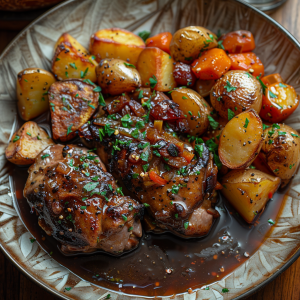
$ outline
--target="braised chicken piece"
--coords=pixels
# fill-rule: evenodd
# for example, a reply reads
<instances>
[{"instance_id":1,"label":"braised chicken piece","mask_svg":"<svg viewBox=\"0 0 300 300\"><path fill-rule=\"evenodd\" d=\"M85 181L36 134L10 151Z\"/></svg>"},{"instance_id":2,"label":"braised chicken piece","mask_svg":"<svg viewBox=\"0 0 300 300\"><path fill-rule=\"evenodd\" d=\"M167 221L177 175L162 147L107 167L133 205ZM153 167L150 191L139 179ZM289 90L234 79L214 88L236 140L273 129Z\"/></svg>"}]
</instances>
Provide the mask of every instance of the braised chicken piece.
<instances>
[{"instance_id":1,"label":"braised chicken piece","mask_svg":"<svg viewBox=\"0 0 300 300\"><path fill-rule=\"evenodd\" d=\"M122 189L116 185L114 178L109 174L97 155L89 150L72 145L65 146L57 144L47 148L38 155L35 162L29 169L29 176L25 185L24 194L29 204L39 214L39 224L47 234L52 236L62 244L61 249L65 252L73 252L77 251L88 252L98 249L111 253L118 254L136 247L142 234L140 219L143 215L143 205L123 194Z\"/></svg>"},{"instance_id":2,"label":"braised chicken piece","mask_svg":"<svg viewBox=\"0 0 300 300\"><path fill-rule=\"evenodd\" d=\"M186 236L195 237L206 235L212 226L214 217L219 216L213 208L216 200L216 193L214 189L217 182L217 168L213 161L213 157L201 138L190 138L191 143L178 138L175 131L183 133L189 131L188 125L176 103L162 97L156 102L151 101L152 95L148 99L142 99L142 103L133 100L126 94L112 101L105 108L109 115L96 118L89 124L84 125L79 131L79 136L90 142L96 140L97 152L112 174L121 181L131 195L138 198L145 206L161 228L170 230L177 234ZM158 98L157 94L152 98Z\"/></svg>"}]
</instances>

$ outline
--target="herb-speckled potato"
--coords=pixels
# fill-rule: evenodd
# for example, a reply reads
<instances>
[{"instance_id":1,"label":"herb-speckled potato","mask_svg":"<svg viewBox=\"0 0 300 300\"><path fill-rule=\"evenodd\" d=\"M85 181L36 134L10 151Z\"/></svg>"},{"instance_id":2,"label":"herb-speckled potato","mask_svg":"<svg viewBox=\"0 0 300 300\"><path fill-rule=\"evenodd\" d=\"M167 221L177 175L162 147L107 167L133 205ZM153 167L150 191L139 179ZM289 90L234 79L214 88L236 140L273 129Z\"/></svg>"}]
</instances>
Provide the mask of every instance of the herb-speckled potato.
<instances>
[{"instance_id":1,"label":"herb-speckled potato","mask_svg":"<svg viewBox=\"0 0 300 300\"><path fill-rule=\"evenodd\" d=\"M34 122L30 121L24 124L16 133L14 133L6 149L5 154L7 159L11 162L18 165L28 165L34 163L35 158L39 153L50 145L55 144L45 131Z\"/></svg>"},{"instance_id":2,"label":"herb-speckled potato","mask_svg":"<svg viewBox=\"0 0 300 300\"><path fill-rule=\"evenodd\" d=\"M92 55L89 55L87 50L75 39L67 33L64 33L59 39L56 45L55 52L54 56L52 60L52 71L55 75L58 80L62 80L71 78L86 79L96 82L96 75L95 70L97 63Z\"/></svg>"},{"instance_id":3,"label":"herb-speckled potato","mask_svg":"<svg viewBox=\"0 0 300 300\"><path fill-rule=\"evenodd\" d=\"M139 73L133 65L119 59L102 59L96 69L97 80L98 84L102 89L104 93L108 93L112 95L118 95L127 92L132 92L141 86L141 77Z\"/></svg>"},{"instance_id":4,"label":"herb-speckled potato","mask_svg":"<svg viewBox=\"0 0 300 300\"><path fill-rule=\"evenodd\" d=\"M94 91L95 87L94 85L87 83L79 79L68 79L70 80L58 81L51 85L49 92L49 101L51 112L51 118L53 138L64 142L70 140L76 136L76 131L90 119L97 109L98 105L99 93Z\"/></svg>"},{"instance_id":5,"label":"herb-speckled potato","mask_svg":"<svg viewBox=\"0 0 300 300\"><path fill-rule=\"evenodd\" d=\"M237 115L246 110L252 108L259 114L262 104L262 88L258 80L250 74L244 71L235 70L237 71L228 71L224 76L217 80L211 91L210 96L211 103L214 108L220 115L222 117L228 119L228 112L229 108L235 115Z\"/></svg>"},{"instance_id":6,"label":"herb-speckled potato","mask_svg":"<svg viewBox=\"0 0 300 300\"><path fill-rule=\"evenodd\" d=\"M217 39L216 35L207 29L203 27L197 26L191 26L180 29L174 34L170 44L170 51L171 55L176 62L179 61L187 64L191 64L196 58L198 58L201 51L206 50L217 47Z\"/></svg>"},{"instance_id":7,"label":"herb-speckled potato","mask_svg":"<svg viewBox=\"0 0 300 300\"><path fill-rule=\"evenodd\" d=\"M269 200L279 187L281 182L280 178L269 175L254 169L247 169L245 170L233 170L231 171L223 177L221 182L223 186L221 192L234 207L247 223L251 223L257 214L263 209L267 202Z\"/></svg>"},{"instance_id":8,"label":"herb-speckled potato","mask_svg":"<svg viewBox=\"0 0 300 300\"><path fill-rule=\"evenodd\" d=\"M211 90L213 87L215 83L215 80L204 80L198 79L196 82L194 89L195 89L197 93L203 97L210 95Z\"/></svg>"},{"instance_id":9,"label":"herb-speckled potato","mask_svg":"<svg viewBox=\"0 0 300 300\"><path fill-rule=\"evenodd\" d=\"M263 136L263 125L261 120L257 113L252 109L251 109L236 116L227 123L221 134L218 151L221 163L231 169L239 169L248 167L257 156L263 144L264 137Z\"/></svg>"},{"instance_id":10,"label":"herb-speckled potato","mask_svg":"<svg viewBox=\"0 0 300 300\"><path fill-rule=\"evenodd\" d=\"M165 92L170 91L177 86L173 73L175 65L174 66L174 61L169 54L156 47L146 47L140 54L137 63L137 68L141 76L142 80L142 87L150 87L157 91Z\"/></svg>"},{"instance_id":11,"label":"herb-speckled potato","mask_svg":"<svg viewBox=\"0 0 300 300\"><path fill-rule=\"evenodd\" d=\"M145 47L144 41L138 36L131 32L124 29L116 28L110 28L97 31L91 36L89 49L91 54L95 55L97 62L99 62L103 59L108 58L113 58L125 60L127 62L136 65L138 57L141 52Z\"/></svg>"},{"instance_id":12,"label":"herb-speckled potato","mask_svg":"<svg viewBox=\"0 0 300 300\"><path fill-rule=\"evenodd\" d=\"M27 121L32 119L49 110L49 106L48 96L47 93L50 85L56 81L55 77L49 72L45 70L37 68L28 68L18 73L16 86L17 96L18 101L17 104L20 116L23 120Z\"/></svg>"},{"instance_id":13,"label":"herb-speckled potato","mask_svg":"<svg viewBox=\"0 0 300 300\"><path fill-rule=\"evenodd\" d=\"M264 130L265 140L261 149L260 157L264 159L265 162L274 174L282 179L282 187L285 186L295 173L298 167L300 160L300 138L298 132L292 128L286 125L282 124L274 124L268 128Z\"/></svg>"},{"instance_id":14,"label":"herb-speckled potato","mask_svg":"<svg viewBox=\"0 0 300 300\"><path fill-rule=\"evenodd\" d=\"M190 129L190 135L200 135L204 133L208 128L209 124L208 116L212 110L209 104L197 93L194 90L186 88L179 88L172 91L171 95L172 99L175 103L179 104L179 107L187 117L187 119Z\"/></svg>"}]
</instances>

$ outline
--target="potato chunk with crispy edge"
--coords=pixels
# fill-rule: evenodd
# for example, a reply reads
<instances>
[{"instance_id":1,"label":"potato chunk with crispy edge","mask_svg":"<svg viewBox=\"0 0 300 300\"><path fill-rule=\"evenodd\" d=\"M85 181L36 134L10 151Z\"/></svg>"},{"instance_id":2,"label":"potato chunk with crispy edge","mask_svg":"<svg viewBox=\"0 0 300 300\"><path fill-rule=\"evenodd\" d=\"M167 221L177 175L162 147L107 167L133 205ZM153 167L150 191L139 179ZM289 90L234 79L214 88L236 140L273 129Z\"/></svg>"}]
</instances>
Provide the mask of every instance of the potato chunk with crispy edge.
<instances>
[{"instance_id":1,"label":"potato chunk with crispy edge","mask_svg":"<svg viewBox=\"0 0 300 300\"><path fill-rule=\"evenodd\" d=\"M54 56L52 60L52 71L55 75L58 80L62 80L70 78L77 78L88 79L92 81L92 82L96 82L96 75L95 70L97 63L92 55L89 55L86 49L75 39L70 35L68 33L64 33L59 39L56 44Z\"/></svg>"},{"instance_id":2,"label":"potato chunk with crispy edge","mask_svg":"<svg viewBox=\"0 0 300 300\"><path fill-rule=\"evenodd\" d=\"M221 192L234 207L247 223L251 223L254 219L258 212L260 212L279 187L281 179L254 169L248 169L246 170L233 170L223 177L221 182L223 186Z\"/></svg>"},{"instance_id":3,"label":"potato chunk with crispy edge","mask_svg":"<svg viewBox=\"0 0 300 300\"><path fill-rule=\"evenodd\" d=\"M56 81L55 77L49 72L45 70L38 68L27 68L18 73L17 78L16 86L18 103L17 101L18 110L20 115L23 120L27 121L34 118L47 111L48 111L49 107L48 97L47 93L50 85Z\"/></svg>"},{"instance_id":4,"label":"potato chunk with crispy edge","mask_svg":"<svg viewBox=\"0 0 300 300\"><path fill-rule=\"evenodd\" d=\"M27 122L21 127L18 131L14 133L6 149L5 154L7 159L11 162L18 165L28 165L34 163L36 156L42 151L50 145L55 144L45 131L45 130L38 126L38 124L32 121Z\"/></svg>"},{"instance_id":5,"label":"potato chunk with crispy edge","mask_svg":"<svg viewBox=\"0 0 300 300\"><path fill-rule=\"evenodd\" d=\"M157 48L148 47L143 50L140 55L137 62L137 68L140 74L142 81L142 87L150 87L157 91L166 92L171 90L177 86L176 82L173 75L174 65L174 61L169 54Z\"/></svg>"},{"instance_id":6,"label":"potato chunk with crispy edge","mask_svg":"<svg viewBox=\"0 0 300 300\"><path fill-rule=\"evenodd\" d=\"M98 31L91 36L89 49L91 54L95 55L97 62L105 58L110 58L121 59L131 64L136 65L138 57L141 52L145 47L144 41L138 36L131 32L124 29L116 28L109 28L107 29L103 29Z\"/></svg>"},{"instance_id":7,"label":"potato chunk with crispy edge","mask_svg":"<svg viewBox=\"0 0 300 300\"><path fill-rule=\"evenodd\" d=\"M51 118L53 137L55 140L66 141L70 140L76 136L77 129L87 122L95 112L98 106L99 93L92 90L96 87L95 86L78 79L68 79L70 80L59 81L51 85L49 92L49 97L51 113Z\"/></svg>"}]
</instances>

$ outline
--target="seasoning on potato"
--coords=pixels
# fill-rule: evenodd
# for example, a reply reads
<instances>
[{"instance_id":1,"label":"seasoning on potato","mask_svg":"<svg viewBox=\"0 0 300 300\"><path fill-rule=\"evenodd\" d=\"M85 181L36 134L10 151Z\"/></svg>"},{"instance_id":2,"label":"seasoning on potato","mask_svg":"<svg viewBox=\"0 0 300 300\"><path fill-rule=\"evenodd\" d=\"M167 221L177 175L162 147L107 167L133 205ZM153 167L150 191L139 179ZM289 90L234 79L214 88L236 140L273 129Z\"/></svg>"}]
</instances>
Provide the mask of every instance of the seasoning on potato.
<instances>
[{"instance_id":1,"label":"seasoning on potato","mask_svg":"<svg viewBox=\"0 0 300 300\"><path fill-rule=\"evenodd\" d=\"M45 70L37 68L27 68L18 73L17 78L16 88L18 101L17 104L19 113L22 119L26 121L30 120L40 115L45 112L49 110L48 91L50 85L56 81L55 77L49 72Z\"/></svg>"},{"instance_id":2,"label":"seasoning on potato","mask_svg":"<svg viewBox=\"0 0 300 300\"><path fill-rule=\"evenodd\" d=\"M112 95L118 95L127 92L133 92L140 87L142 82L141 77L134 65L130 64L125 61L118 59L102 59L96 69L97 80L98 84L102 89L103 93L108 93Z\"/></svg>"},{"instance_id":3,"label":"seasoning on potato","mask_svg":"<svg viewBox=\"0 0 300 300\"><path fill-rule=\"evenodd\" d=\"M64 33L59 39L56 44L55 48L55 52L54 56L52 60L52 71L55 75L58 80L62 80L70 78L87 79L91 80L92 82L96 82L96 77L95 70L97 63L92 55L89 55L88 51L80 44L77 40L67 33Z\"/></svg>"},{"instance_id":4,"label":"seasoning on potato","mask_svg":"<svg viewBox=\"0 0 300 300\"><path fill-rule=\"evenodd\" d=\"M261 119L253 109L251 109L238 115L229 121L224 128L220 137L219 149L218 150L221 163L231 169L239 169L248 167L257 156L262 146L264 138L263 137L263 125Z\"/></svg>"},{"instance_id":5,"label":"seasoning on potato","mask_svg":"<svg viewBox=\"0 0 300 300\"><path fill-rule=\"evenodd\" d=\"M260 157L262 158L269 168L274 174L282 179L282 186L283 188L294 175L298 168L300 160L300 138L298 132L287 125L281 124L274 124L271 126L265 126L264 134L265 136L265 140L261 149Z\"/></svg>"},{"instance_id":6,"label":"seasoning on potato","mask_svg":"<svg viewBox=\"0 0 300 300\"><path fill-rule=\"evenodd\" d=\"M262 88L260 82L254 77L249 73L245 71L236 70L227 72L223 77L217 80L211 91L210 96L211 103L213 107L219 114L222 118L230 119L230 114L237 115L246 110L252 108L259 114L262 104Z\"/></svg>"},{"instance_id":7,"label":"seasoning on potato","mask_svg":"<svg viewBox=\"0 0 300 300\"><path fill-rule=\"evenodd\" d=\"M182 110L185 115L190 128L190 135L200 135L204 133L207 129L209 125L209 121L208 116L211 112L211 108L207 102L197 93L193 90L186 88L182 88L178 89L175 89L171 94L172 99L175 103L179 104L179 108Z\"/></svg>"},{"instance_id":8,"label":"seasoning on potato","mask_svg":"<svg viewBox=\"0 0 300 300\"><path fill-rule=\"evenodd\" d=\"M5 152L6 158L11 162L18 165L28 165L34 163L35 158L39 153L50 145L54 144L53 140L50 138L45 130L38 126L38 124L32 121L29 121L24 124L16 133L14 133Z\"/></svg>"},{"instance_id":9,"label":"seasoning on potato","mask_svg":"<svg viewBox=\"0 0 300 300\"><path fill-rule=\"evenodd\" d=\"M259 212L264 208L267 202L278 189L281 181L281 179L254 169L247 169L245 170L232 170L222 178L221 184L223 185L221 192L233 206L244 219L246 222L251 223Z\"/></svg>"},{"instance_id":10,"label":"seasoning on potato","mask_svg":"<svg viewBox=\"0 0 300 300\"><path fill-rule=\"evenodd\" d=\"M203 27L197 26L191 26L180 29L174 34L170 44L170 51L171 55L176 62L182 62L187 64L191 64L195 59L199 57L199 55L202 51L217 47L218 44L216 35L207 29Z\"/></svg>"}]
</instances>

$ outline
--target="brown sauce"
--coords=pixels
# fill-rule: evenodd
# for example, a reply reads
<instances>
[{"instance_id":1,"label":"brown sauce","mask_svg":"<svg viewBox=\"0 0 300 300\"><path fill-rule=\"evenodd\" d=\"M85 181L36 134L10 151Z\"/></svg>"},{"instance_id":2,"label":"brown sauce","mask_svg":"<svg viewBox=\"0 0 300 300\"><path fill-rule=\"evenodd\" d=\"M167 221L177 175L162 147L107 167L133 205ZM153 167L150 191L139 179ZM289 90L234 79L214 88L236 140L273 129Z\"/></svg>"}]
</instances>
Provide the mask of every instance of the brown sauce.
<instances>
[{"instance_id":1,"label":"brown sauce","mask_svg":"<svg viewBox=\"0 0 300 300\"><path fill-rule=\"evenodd\" d=\"M47 236L38 225L36 213L32 213L27 201L23 196L23 190L27 177L27 169L15 167L11 175L12 190L16 194L17 209L25 225L45 251L51 254L55 260L85 280L89 281L96 285L129 294L149 296L164 296L186 292L188 288L197 289L220 280L232 272L241 264L247 260L245 252L252 256L270 232L272 225L267 221L271 218L275 221L283 201L286 189L275 194L272 200L268 202L263 213L257 217L254 225L247 225L225 199L220 194L218 204L216 208L220 214L207 237L194 239L182 239L170 233L156 234L149 232L144 233L138 248L129 253L116 257L100 252L89 254L66 256L60 252L58 243L54 238Z\"/></svg>"}]
</instances>

